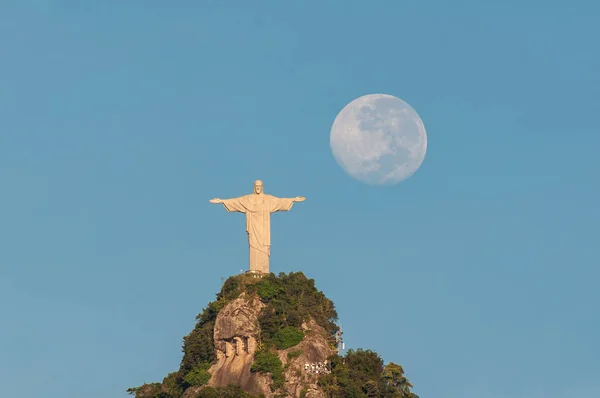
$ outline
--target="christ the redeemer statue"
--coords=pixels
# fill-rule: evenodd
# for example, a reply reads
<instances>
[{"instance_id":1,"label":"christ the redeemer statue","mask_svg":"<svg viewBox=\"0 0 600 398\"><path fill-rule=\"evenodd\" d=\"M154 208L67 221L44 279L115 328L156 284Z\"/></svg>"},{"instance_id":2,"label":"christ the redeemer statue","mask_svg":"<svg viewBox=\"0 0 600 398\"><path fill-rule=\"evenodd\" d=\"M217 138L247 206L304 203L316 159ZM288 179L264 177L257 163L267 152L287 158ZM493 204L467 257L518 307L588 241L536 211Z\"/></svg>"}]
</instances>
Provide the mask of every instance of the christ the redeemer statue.
<instances>
[{"instance_id":1,"label":"christ the redeemer statue","mask_svg":"<svg viewBox=\"0 0 600 398\"><path fill-rule=\"evenodd\" d=\"M248 233L250 272L269 273L270 243L270 214L274 212L291 210L294 202L301 202L305 201L305 197L285 198L279 198L268 194L264 194L262 181L258 180L254 182L254 193L236 198L228 199L211 198L210 203L217 204L222 203L228 212L238 212L245 213L246 217L246 232Z\"/></svg>"}]
</instances>

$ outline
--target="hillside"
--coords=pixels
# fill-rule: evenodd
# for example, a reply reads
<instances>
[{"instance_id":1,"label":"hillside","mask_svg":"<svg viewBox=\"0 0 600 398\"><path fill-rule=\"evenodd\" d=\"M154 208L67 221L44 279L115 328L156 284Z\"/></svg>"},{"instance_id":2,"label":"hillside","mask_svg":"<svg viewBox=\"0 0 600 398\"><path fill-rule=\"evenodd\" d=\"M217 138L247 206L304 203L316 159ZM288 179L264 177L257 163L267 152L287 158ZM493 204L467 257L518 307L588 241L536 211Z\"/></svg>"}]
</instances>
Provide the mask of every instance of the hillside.
<instances>
[{"instance_id":1,"label":"hillside","mask_svg":"<svg viewBox=\"0 0 600 398\"><path fill-rule=\"evenodd\" d=\"M338 355L339 329L336 324L337 316L333 302L316 288L313 280L299 272L287 274L267 274L259 278L252 274L237 275L227 279L217 297L196 318L195 328L183 340L183 356L179 370L167 375L161 383L151 383L126 390L137 398L298 397L380 397L419 398L411 390L412 386L405 377L402 367L394 363L385 364L375 352L368 350L350 350L343 356Z\"/></svg>"}]
</instances>

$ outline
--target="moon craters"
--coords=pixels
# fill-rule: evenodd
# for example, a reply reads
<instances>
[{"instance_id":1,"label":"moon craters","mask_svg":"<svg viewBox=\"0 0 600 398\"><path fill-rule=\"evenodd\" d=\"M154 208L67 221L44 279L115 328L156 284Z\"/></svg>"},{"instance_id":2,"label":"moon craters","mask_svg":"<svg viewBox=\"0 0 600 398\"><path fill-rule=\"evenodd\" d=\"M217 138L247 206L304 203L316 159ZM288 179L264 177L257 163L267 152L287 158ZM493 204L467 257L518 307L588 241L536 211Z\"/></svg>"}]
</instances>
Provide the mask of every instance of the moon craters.
<instances>
[{"instance_id":1,"label":"moon craters","mask_svg":"<svg viewBox=\"0 0 600 398\"><path fill-rule=\"evenodd\" d=\"M336 118L331 128L330 143L334 157L340 166L352 177L364 183L375 185L389 185L398 183L413 175L423 162L427 146L426 132L422 120L412 107L397 97L383 94L372 94L357 98L342 109Z\"/></svg>"}]
</instances>

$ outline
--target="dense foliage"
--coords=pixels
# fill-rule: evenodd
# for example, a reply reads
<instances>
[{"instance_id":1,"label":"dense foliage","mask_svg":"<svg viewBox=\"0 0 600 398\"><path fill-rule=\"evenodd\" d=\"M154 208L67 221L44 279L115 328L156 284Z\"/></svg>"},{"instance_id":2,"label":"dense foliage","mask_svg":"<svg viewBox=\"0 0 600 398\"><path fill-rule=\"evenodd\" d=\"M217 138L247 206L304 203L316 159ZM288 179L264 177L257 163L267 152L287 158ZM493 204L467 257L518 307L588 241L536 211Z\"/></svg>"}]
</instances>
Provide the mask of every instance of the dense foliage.
<instances>
[{"instance_id":1,"label":"dense foliage","mask_svg":"<svg viewBox=\"0 0 600 398\"><path fill-rule=\"evenodd\" d=\"M338 329L335 323L337 316L333 303L315 287L314 279L308 279L302 272L277 275L269 274L259 279L246 275L230 277L212 302L196 317L196 325L189 335L184 337L182 346L183 356L179 370L170 374L160 383L151 383L128 389L128 393L138 398L181 398L186 389L202 387L197 398L260 398L246 393L238 386L231 386L215 388L206 386L211 376L207 369L216 361L213 338L215 321L220 310L245 291L249 297L258 296L265 305L259 316L261 349L256 354L250 371L271 374L274 391L283 386L285 382L283 365L275 350L287 349L295 346L303 340L302 323L313 320L324 329L333 347ZM350 350L345 357L331 356L332 369L331 374L319 376L319 384L328 397L376 397L419 398L410 391L411 385L405 377L401 366L391 363L384 367L382 360L372 351ZM289 360L300 356L303 351L292 349L287 355Z\"/></svg>"},{"instance_id":2,"label":"dense foliage","mask_svg":"<svg viewBox=\"0 0 600 398\"><path fill-rule=\"evenodd\" d=\"M229 385L224 387L205 387L200 390L196 396L196 398L265 398L264 394L257 395L253 395L243 390L240 386L233 385ZM167 398L178 397L182 394L176 395L172 395L169 393L164 391L160 383L151 383L140 387L136 387L128 389L127 392L137 397L152 398Z\"/></svg>"},{"instance_id":3,"label":"dense foliage","mask_svg":"<svg viewBox=\"0 0 600 398\"><path fill-rule=\"evenodd\" d=\"M197 396L197 398L266 398L262 394L258 396L256 395L252 395L244 391L241 387L234 385L229 385L225 387L219 387L215 388L211 387L206 387L201 390Z\"/></svg>"},{"instance_id":4,"label":"dense foliage","mask_svg":"<svg viewBox=\"0 0 600 398\"><path fill-rule=\"evenodd\" d=\"M191 370L184 378L185 387L194 386L198 387L207 384L211 377L211 375L208 371L210 366L209 362L204 364L196 367Z\"/></svg>"},{"instance_id":5,"label":"dense foliage","mask_svg":"<svg viewBox=\"0 0 600 398\"><path fill-rule=\"evenodd\" d=\"M335 355L330 358L331 364L331 373L320 377L318 383L328 397L363 398L371 397L378 398L419 398L409 390L412 386L404 376L404 372L401 366L393 363L384 366L382 359L374 351L357 349L359 350L349 350L344 357Z\"/></svg>"},{"instance_id":6,"label":"dense foliage","mask_svg":"<svg viewBox=\"0 0 600 398\"><path fill-rule=\"evenodd\" d=\"M277 354L271 351L265 350L259 350L255 355L254 361L251 367L252 372L268 373L271 374L273 383L272 389L275 390L283 386L285 382L285 380L282 363Z\"/></svg>"},{"instance_id":7,"label":"dense foliage","mask_svg":"<svg viewBox=\"0 0 600 398\"><path fill-rule=\"evenodd\" d=\"M304 337L304 333L299 329L295 327L291 326L285 326L276 332L273 338L274 345L278 349L286 349L294 346L298 344L302 341Z\"/></svg>"},{"instance_id":8,"label":"dense foliage","mask_svg":"<svg viewBox=\"0 0 600 398\"><path fill-rule=\"evenodd\" d=\"M270 274L262 278L257 283L247 286L246 290L251 293L256 293L267 306L261 313L259 320L261 331L261 338L266 346L274 346L279 349L289 348L299 343L303 337L301 326L303 322L313 319L320 326L324 328L330 338L332 344L334 344L334 336L338 329L335 323L337 316L333 302L327 298L323 293L316 288L313 279L309 279L301 272L287 274L281 273L277 276Z\"/></svg>"}]
</instances>

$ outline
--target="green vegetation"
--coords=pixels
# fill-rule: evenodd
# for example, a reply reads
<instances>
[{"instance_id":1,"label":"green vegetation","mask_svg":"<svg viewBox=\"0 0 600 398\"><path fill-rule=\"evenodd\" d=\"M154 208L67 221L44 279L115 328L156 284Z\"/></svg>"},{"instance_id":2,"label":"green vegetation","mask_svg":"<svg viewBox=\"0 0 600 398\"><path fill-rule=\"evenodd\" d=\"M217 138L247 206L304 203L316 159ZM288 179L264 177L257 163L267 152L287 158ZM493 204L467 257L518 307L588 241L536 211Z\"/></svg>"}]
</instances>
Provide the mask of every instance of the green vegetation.
<instances>
[{"instance_id":1,"label":"green vegetation","mask_svg":"<svg viewBox=\"0 0 600 398\"><path fill-rule=\"evenodd\" d=\"M273 337L274 344L277 349L286 349L294 346L300 343L304 337L304 333L299 329L295 327L291 326L286 326L281 329L277 331Z\"/></svg>"},{"instance_id":2,"label":"green vegetation","mask_svg":"<svg viewBox=\"0 0 600 398\"><path fill-rule=\"evenodd\" d=\"M127 392L131 395L135 395L136 398L153 398L157 397L161 393L162 385L161 383L150 383L137 387L128 388Z\"/></svg>"},{"instance_id":3,"label":"green vegetation","mask_svg":"<svg viewBox=\"0 0 600 398\"><path fill-rule=\"evenodd\" d=\"M309 279L301 272L286 274L281 273L277 276L270 274L260 279L257 283L247 286L247 292L256 293L267 306L260 315L259 320L262 333L261 338L266 346L273 346L279 349L288 348L297 344L302 340L303 335L300 329L303 322L312 319L327 332L331 343L334 344L334 336L338 329L335 323L337 316L333 302L325 297L323 293L316 288L313 279Z\"/></svg>"},{"instance_id":4,"label":"green vegetation","mask_svg":"<svg viewBox=\"0 0 600 398\"><path fill-rule=\"evenodd\" d=\"M320 377L318 382L327 397L365 398L369 397L386 398L420 398L410 391L411 385L403 375L404 371L400 365L390 363L384 367L382 359L372 350L348 350L346 357L334 356L330 357L332 373Z\"/></svg>"},{"instance_id":5,"label":"green vegetation","mask_svg":"<svg viewBox=\"0 0 600 398\"><path fill-rule=\"evenodd\" d=\"M260 349L256 354L250 371L270 374L273 381L272 389L277 392L285 383L283 366L276 351L295 347L304 339L303 324L312 320L324 329L333 347L335 343L337 313L333 303L315 287L314 279L308 279L302 272L277 275L269 274L257 279L249 275L240 275L229 278L215 298L196 318L196 326L183 340L183 357L178 371L171 373L160 383L150 383L128 389L128 393L138 398L181 398L187 388L195 388L199 390L194 398L260 398L244 391L238 386L233 385L215 388L206 386L211 376L207 369L216 361L213 341L215 321L220 310L243 293L249 298L257 297L266 305L258 316L261 332L259 345ZM412 386L405 377L402 366L392 363L385 366L377 354L368 350L349 350L345 357L335 355L330 358L332 365L332 374L321 375L318 382L327 397L352 397L419 398L409 390ZM302 353L302 349L292 349L287 355L289 360L299 357ZM308 390L304 389L301 395L306 395Z\"/></svg>"},{"instance_id":6,"label":"green vegetation","mask_svg":"<svg viewBox=\"0 0 600 398\"><path fill-rule=\"evenodd\" d=\"M265 398L263 394L259 395L252 395L244 391L241 387L233 385L228 386L215 388L211 387L206 387L201 390L197 396L197 398Z\"/></svg>"},{"instance_id":7,"label":"green vegetation","mask_svg":"<svg viewBox=\"0 0 600 398\"><path fill-rule=\"evenodd\" d=\"M400 365L390 362L384 369L383 376L387 384L399 390L402 394L401 396L409 398L418 398L418 396L410 391L413 386L404 375L404 370Z\"/></svg>"},{"instance_id":8,"label":"green vegetation","mask_svg":"<svg viewBox=\"0 0 600 398\"><path fill-rule=\"evenodd\" d=\"M265 398L264 394L257 395L253 395L243 390L240 386L233 385L229 385L224 387L205 387L201 389L195 397L196 398ZM138 387L131 388L127 390L128 393L137 397L150 398L169 398L178 397L181 395L171 395L161 389L161 383L153 383Z\"/></svg>"},{"instance_id":9,"label":"green vegetation","mask_svg":"<svg viewBox=\"0 0 600 398\"><path fill-rule=\"evenodd\" d=\"M301 390L300 394L300 398L305 398L308 392L308 387L305 387Z\"/></svg>"},{"instance_id":10,"label":"green vegetation","mask_svg":"<svg viewBox=\"0 0 600 398\"><path fill-rule=\"evenodd\" d=\"M178 397L183 393L183 389L179 381L177 372L173 372L168 375L163 380L161 387L161 391L162 395L160 398L174 398Z\"/></svg>"},{"instance_id":11,"label":"green vegetation","mask_svg":"<svg viewBox=\"0 0 600 398\"><path fill-rule=\"evenodd\" d=\"M185 387L194 386L202 386L208 383L210 379L211 375L208 371L210 367L210 363L206 363L202 365L197 367L196 367L186 375L184 379Z\"/></svg>"},{"instance_id":12,"label":"green vegetation","mask_svg":"<svg viewBox=\"0 0 600 398\"><path fill-rule=\"evenodd\" d=\"M299 357L302 355L303 351L299 349L297 350L293 350L289 352L288 352L287 356L288 360L294 359Z\"/></svg>"},{"instance_id":13,"label":"green vegetation","mask_svg":"<svg viewBox=\"0 0 600 398\"><path fill-rule=\"evenodd\" d=\"M284 385L285 381L283 370L282 363L277 354L267 350L260 350L255 353L254 361L251 367L251 372L270 373L272 377L273 383L272 390L276 390Z\"/></svg>"},{"instance_id":14,"label":"green vegetation","mask_svg":"<svg viewBox=\"0 0 600 398\"><path fill-rule=\"evenodd\" d=\"M184 343L182 348L184 355L180 367L180 374L184 375L192 371L192 369L205 363L212 363L215 361L214 344L214 325L219 311L229 302L238 297L241 292L241 286L245 276L241 275L236 277L231 277L227 279L222 288L221 292L217 294L217 300L209 303L207 307L196 318L197 322L193 331L188 335L184 337Z\"/></svg>"}]
</instances>

